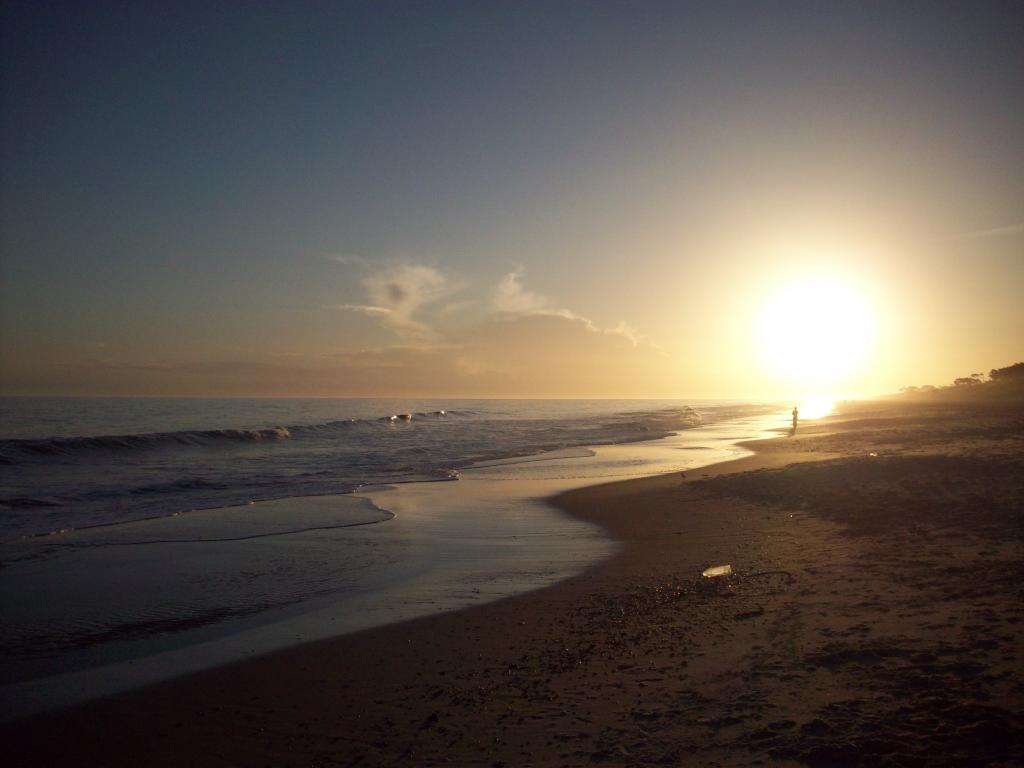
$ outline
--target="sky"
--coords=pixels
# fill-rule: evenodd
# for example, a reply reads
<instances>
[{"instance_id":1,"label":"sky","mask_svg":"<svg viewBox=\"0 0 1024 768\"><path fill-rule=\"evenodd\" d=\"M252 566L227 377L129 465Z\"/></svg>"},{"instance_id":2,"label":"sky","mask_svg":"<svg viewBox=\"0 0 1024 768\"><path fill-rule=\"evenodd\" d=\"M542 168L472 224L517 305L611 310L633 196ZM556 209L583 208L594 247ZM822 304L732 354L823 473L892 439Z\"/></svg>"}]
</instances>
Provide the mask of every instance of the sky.
<instances>
[{"instance_id":1,"label":"sky","mask_svg":"<svg viewBox=\"0 0 1024 768\"><path fill-rule=\"evenodd\" d=\"M1017 2L465 2L9 2L0 5L0 394L37 395L788 398L818 391L863 396L985 371L1024 359L1024 4Z\"/></svg>"}]
</instances>

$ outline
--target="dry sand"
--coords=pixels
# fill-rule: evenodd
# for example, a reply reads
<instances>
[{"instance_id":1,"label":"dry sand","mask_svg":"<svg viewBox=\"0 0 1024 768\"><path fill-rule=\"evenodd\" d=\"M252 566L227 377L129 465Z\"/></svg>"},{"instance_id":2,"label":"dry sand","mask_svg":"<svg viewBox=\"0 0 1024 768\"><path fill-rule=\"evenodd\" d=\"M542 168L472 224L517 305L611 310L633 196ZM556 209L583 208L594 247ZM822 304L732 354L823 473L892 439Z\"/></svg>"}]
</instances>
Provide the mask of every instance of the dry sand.
<instances>
[{"instance_id":1,"label":"dry sand","mask_svg":"<svg viewBox=\"0 0 1024 768\"><path fill-rule=\"evenodd\" d=\"M603 525L624 544L619 555L584 575L543 591L476 608L310 644L6 727L0 732L12 765L307 766L851 765L1024 765L1024 413L1019 406L919 406L904 404L864 404L791 437L756 444L757 456L704 470L582 489L556 500L567 511ZM728 579L701 579L704 567L727 563L737 572Z\"/></svg>"}]
</instances>

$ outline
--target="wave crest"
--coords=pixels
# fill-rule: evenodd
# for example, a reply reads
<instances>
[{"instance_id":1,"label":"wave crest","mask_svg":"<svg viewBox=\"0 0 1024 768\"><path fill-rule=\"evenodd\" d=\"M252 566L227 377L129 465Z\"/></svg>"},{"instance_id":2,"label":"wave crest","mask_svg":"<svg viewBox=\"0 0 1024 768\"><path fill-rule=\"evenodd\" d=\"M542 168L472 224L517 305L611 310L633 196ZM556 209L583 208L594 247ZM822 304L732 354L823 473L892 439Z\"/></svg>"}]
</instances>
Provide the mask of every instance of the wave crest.
<instances>
[{"instance_id":1,"label":"wave crest","mask_svg":"<svg viewBox=\"0 0 1024 768\"><path fill-rule=\"evenodd\" d=\"M291 431L283 426L264 429L237 429L191 430L173 432L38 439L10 439L0 441L0 455L8 462L15 462L18 456L51 456L70 455L94 451L127 451L177 446L205 446L222 442L250 442L287 439L291 437Z\"/></svg>"}]
</instances>

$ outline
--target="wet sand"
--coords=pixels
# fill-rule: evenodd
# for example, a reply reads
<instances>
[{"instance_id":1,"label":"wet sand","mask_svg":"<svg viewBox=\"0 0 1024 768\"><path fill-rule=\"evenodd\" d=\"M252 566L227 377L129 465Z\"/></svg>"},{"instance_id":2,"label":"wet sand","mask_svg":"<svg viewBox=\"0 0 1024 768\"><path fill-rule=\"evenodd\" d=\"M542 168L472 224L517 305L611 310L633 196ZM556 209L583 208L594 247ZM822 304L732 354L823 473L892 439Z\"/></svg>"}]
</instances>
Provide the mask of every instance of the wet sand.
<instances>
[{"instance_id":1,"label":"wet sand","mask_svg":"<svg viewBox=\"0 0 1024 768\"><path fill-rule=\"evenodd\" d=\"M877 403L860 405L792 436L754 444L757 455L717 467L571 491L556 500L566 511L604 526L623 545L616 556L579 577L541 591L478 607L293 648L1 728L7 764L260 766L431 765L532 766L629 765L1020 765L1024 757L1024 416L1018 404L940 406ZM699 575L705 567L726 563L735 576L711 581Z\"/></svg>"}]
</instances>

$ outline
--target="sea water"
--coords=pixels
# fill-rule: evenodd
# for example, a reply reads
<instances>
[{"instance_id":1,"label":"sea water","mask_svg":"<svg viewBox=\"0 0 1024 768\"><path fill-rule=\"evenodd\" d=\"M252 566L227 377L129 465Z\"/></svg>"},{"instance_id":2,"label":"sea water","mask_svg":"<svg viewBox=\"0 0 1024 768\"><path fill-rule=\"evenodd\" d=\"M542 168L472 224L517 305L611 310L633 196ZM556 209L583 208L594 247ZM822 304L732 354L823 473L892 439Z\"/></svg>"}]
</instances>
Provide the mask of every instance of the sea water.
<instances>
[{"instance_id":1,"label":"sea water","mask_svg":"<svg viewBox=\"0 0 1024 768\"><path fill-rule=\"evenodd\" d=\"M717 402L639 401L518 401L15 399L0 400L0 652L0 702L7 717L34 712L301 642L478 603L545 586L580 572L613 552L615 545L596 527L561 514L544 500L555 492L603 481L693 468L741 454L737 441L767 436L784 418L768 409Z\"/></svg>"}]
</instances>

